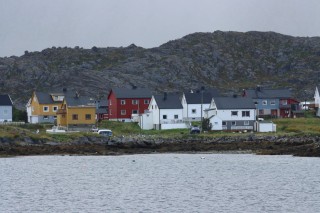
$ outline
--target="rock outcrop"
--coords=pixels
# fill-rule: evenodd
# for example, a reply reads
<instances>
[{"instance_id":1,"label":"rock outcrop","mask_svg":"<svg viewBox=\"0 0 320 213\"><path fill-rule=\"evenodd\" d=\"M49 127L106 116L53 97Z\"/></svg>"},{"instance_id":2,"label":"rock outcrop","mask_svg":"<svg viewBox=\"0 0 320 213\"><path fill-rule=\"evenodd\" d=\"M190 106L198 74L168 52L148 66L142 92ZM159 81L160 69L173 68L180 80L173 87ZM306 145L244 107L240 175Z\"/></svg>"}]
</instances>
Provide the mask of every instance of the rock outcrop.
<instances>
[{"instance_id":1,"label":"rock outcrop","mask_svg":"<svg viewBox=\"0 0 320 213\"><path fill-rule=\"evenodd\" d=\"M111 87L129 86L147 87L155 92L172 91L181 91L198 88L202 86L219 88L224 94L232 94L248 87L255 87L258 83L270 87L287 87L292 88L296 95L311 98L313 94L315 86L319 81L320 61L320 37L293 37L271 32L249 32L245 33L217 31L213 33L195 33L173 41L168 42L156 48L144 49L133 44L127 47L113 48L102 48L94 47L90 49L61 47L54 47L45 49L40 52L30 52L26 51L24 55L20 57L15 56L0 58L0 93L10 93L17 106L24 107L33 90L44 91L55 91L65 87L93 97L105 96Z\"/></svg>"}]
</instances>

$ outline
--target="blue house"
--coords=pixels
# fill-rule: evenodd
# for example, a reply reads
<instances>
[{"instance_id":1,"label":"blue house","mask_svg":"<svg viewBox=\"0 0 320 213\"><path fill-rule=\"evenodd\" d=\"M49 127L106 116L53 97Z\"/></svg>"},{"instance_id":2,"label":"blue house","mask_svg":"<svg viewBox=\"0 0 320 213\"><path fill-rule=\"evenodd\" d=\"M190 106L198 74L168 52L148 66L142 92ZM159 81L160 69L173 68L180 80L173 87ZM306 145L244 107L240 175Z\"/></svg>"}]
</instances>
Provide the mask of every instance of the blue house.
<instances>
[{"instance_id":1,"label":"blue house","mask_svg":"<svg viewBox=\"0 0 320 213\"><path fill-rule=\"evenodd\" d=\"M13 113L12 112L13 104L11 99L9 95L0 95L0 122L12 122Z\"/></svg>"},{"instance_id":2,"label":"blue house","mask_svg":"<svg viewBox=\"0 0 320 213\"><path fill-rule=\"evenodd\" d=\"M263 88L260 86L258 86L254 89L243 90L242 96L250 97L254 102L256 106L257 112L257 116L260 117L268 116L275 117L293 117L293 111L298 110L299 102L294 99L290 90L288 89L269 89Z\"/></svg>"}]
</instances>

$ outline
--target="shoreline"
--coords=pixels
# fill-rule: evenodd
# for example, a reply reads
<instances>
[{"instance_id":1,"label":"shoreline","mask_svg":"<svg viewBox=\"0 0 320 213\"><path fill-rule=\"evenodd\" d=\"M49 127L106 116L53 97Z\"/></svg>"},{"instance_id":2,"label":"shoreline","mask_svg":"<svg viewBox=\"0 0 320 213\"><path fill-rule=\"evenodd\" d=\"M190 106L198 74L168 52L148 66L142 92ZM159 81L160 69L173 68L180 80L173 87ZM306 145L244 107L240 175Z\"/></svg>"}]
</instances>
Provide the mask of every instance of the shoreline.
<instances>
[{"instance_id":1,"label":"shoreline","mask_svg":"<svg viewBox=\"0 0 320 213\"><path fill-rule=\"evenodd\" d=\"M6 157L40 155L109 155L107 156L138 154L167 153L181 153L190 154L195 153L204 154L208 153L235 154L277 155L288 155L304 157L320 157L320 137L316 136L308 136L263 136L255 137L251 136L206 138L199 137L179 138L154 138L122 137L109 139L102 137L90 137L92 136L78 138L68 142L41 141L28 138L11 140L0 138L0 157Z\"/></svg>"}]
</instances>

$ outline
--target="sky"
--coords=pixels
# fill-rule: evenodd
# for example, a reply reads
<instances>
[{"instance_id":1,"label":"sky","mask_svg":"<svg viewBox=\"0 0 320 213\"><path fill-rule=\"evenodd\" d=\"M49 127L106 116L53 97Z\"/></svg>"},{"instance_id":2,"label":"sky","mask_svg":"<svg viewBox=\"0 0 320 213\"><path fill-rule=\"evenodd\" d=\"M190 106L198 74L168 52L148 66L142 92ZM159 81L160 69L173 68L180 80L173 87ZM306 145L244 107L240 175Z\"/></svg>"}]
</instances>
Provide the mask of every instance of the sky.
<instances>
[{"instance_id":1,"label":"sky","mask_svg":"<svg viewBox=\"0 0 320 213\"><path fill-rule=\"evenodd\" d=\"M73 47L77 46L85 48L100 47L125 47L133 43L138 46L146 48L156 47L169 41L174 40L195 32L234 31L244 32L251 31L272 31L287 35L309 37L320 36L320 0L0 0L0 57L19 56L23 55L25 51L33 52L53 47Z\"/></svg>"}]
</instances>

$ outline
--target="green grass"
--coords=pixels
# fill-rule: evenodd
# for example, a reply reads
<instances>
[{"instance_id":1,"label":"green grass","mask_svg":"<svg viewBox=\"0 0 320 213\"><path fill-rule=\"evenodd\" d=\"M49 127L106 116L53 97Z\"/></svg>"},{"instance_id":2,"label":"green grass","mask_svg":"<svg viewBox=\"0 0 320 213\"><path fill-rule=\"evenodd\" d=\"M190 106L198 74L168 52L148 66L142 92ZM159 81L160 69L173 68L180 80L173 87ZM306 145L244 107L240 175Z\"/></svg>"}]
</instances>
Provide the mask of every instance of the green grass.
<instances>
[{"instance_id":1,"label":"green grass","mask_svg":"<svg viewBox=\"0 0 320 213\"><path fill-rule=\"evenodd\" d=\"M141 130L137 123L127 123L112 121L104 121L98 124L99 129L105 128L112 129L114 137L123 136L137 136L141 135L148 136L166 138L175 137L173 138L195 137L199 138L232 136L250 134L252 133L238 133L218 131L212 131L200 134L201 135L190 135L188 129L160 130ZM38 124L25 124L27 125L15 126L4 126L0 125L0 137L13 139L29 137L35 140L41 140L63 142L69 142L81 137L97 135L94 133L83 132L66 134L47 134L44 130L51 128L52 125L46 124L42 125ZM260 135L300 135L304 134L313 135L320 135L320 119L318 118L308 116L305 118L301 118L271 119L277 126L277 133L254 133ZM40 130L40 134L35 134L36 130Z\"/></svg>"}]
</instances>

